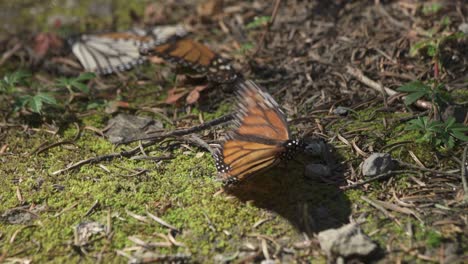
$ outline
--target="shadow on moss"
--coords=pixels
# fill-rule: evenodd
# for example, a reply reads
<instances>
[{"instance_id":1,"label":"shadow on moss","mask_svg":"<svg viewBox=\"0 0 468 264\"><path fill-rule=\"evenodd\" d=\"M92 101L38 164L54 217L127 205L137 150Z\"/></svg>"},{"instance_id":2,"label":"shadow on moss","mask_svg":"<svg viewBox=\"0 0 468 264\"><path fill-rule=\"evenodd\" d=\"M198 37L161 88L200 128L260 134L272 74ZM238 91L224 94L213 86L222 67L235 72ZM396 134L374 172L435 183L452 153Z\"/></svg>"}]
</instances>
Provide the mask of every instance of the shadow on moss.
<instances>
[{"instance_id":1,"label":"shadow on moss","mask_svg":"<svg viewBox=\"0 0 468 264\"><path fill-rule=\"evenodd\" d=\"M243 202L248 202L260 208L266 209L276 213L286 219L300 232L304 232L310 235L331 228L337 228L348 222L349 216L351 214L350 203L347 198L337 185L329 184L318 178L305 177L305 167L303 162L310 163L311 159L304 154L299 156L287 164L280 164L273 169L267 171L254 176L250 178L238 185L232 187L226 188L226 192L236 197ZM334 181L342 183L343 175L334 175Z\"/></svg>"}]
</instances>

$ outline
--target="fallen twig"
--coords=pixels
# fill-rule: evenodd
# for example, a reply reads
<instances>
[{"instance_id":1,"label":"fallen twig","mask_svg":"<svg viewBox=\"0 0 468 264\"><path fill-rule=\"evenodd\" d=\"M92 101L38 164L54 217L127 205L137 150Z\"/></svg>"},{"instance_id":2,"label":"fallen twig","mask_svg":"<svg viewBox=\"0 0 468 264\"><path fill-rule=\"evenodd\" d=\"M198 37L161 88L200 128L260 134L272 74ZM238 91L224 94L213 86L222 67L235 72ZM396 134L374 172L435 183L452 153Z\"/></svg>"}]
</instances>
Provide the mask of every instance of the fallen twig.
<instances>
[{"instance_id":1,"label":"fallen twig","mask_svg":"<svg viewBox=\"0 0 468 264\"><path fill-rule=\"evenodd\" d=\"M364 73L360 70L351 66L347 65L346 67L347 73L351 75L364 84L377 91L380 92L384 91L388 96L393 96L398 94L397 92L376 82L364 75ZM421 100L417 100L414 104L416 107L424 109L429 110L433 108L432 103L427 101ZM402 97L403 100L406 97Z\"/></svg>"},{"instance_id":2,"label":"fallen twig","mask_svg":"<svg viewBox=\"0 0 468 264\"><path fill-rule=\"evenodd\" d=\"M148 211L146 211L147 215L152 219L163 226L167 227L168 228L177 232L180 232L180 230L176 227L170 224L153 214L152 214Z\"/></svg>"},{"instance_id":3,"label":"fallen twig","mask_svg":"<svg viewBox=\"0 0 468 264\"><path fill-rule=\"evenodd\" d=\"M466 170L467 162L467 158L468 146L465 146L462 159L461 174L462 182L464 193L464 202L467 203L468 201L468 188L467 179L466 179L468 175L467 176Z\"/></svg>"},{"instance_id":4,"label":"fallen twig","mask_svg":"<svg viewBox=\"0 0 468 264\"><path fill-rule=\"evenodd\" d=\"M401 222L397 219L395 215L394 215L382 206L379 202L380 201L375 201L365 196L361 196L361 199L373 206L384 214L384 215L393 220L400 226L402 226Z\"/></svg>"},{"instance_id":5,"label":"fallen twig","mask_svg":"<svg viewBox=\"0 0 468 264\"><path fill-rule=\"evenodd\" d=\"M137 153L141 151L140 146L138 146L128 151L124 151L116 153L112 153L95 157L83 160L71 165L64 169L58 170L52 173L52 175L57 175L65 172L71 170L79 168L84 165L89 164L98 163L102 161L108 161L112 160L116 158L124 157L128 158L133 156ZM142 144L143 148L155 144L155 140ZM165 158L160 158L163 159Z\"/></svg>"},{"instance_id":6,"label":"fallen twig","mask_svg":"<svg viewBox=\"0 0 468 264\"><path fill-rule=\"evenodd\" d=\"M384 173L378 175L366 180L356 183L347 186L343 186L339 188L342 190L347 190L356 188L368 183L388 178L395 175L403 173L415 173L414 171L406 170L397 170L395 171L391 171Z\"/></svg>"},{"instance_id":7,"label":"fallen twig","mask_svg":"<svg viewBox=\"0 0 468 264\"><path fill-rule=\"evenodd\" d=\"M13 48L8 51L4 53L0 59L0 66L2 65L11 57L19 50L24 46L20 43L17 43Z\"/></svg>"},{"instance_id":8,"label":"fallen twig","mask_svg":"<svg viewBox=\"0 0 468 264\"><path fill-rule=\"evenodd\" d=\"M72 140L65 140L49 144L48 145L42 144L37 148L30 153L29 156L35 154L37 155L45 151L61 145L73 145L76 147L75 143L74 142L78 140L80 136L81 132L79 125L76 122L74 123L77 130L77 132L73 138Z\"/></svg>"},{"instance_id":9,"label":"fallen twig","mask_svg":"<svg viewBox=\"0 0 468 264\"><path fill-rule=\"evenodd\" d=\"M258 43L257 49L255 51L252 56L252 57L256 55L262 48L264 44L266 36L271 26L274 22L276 18L279 8L281 1L282 0L276 0L275 3L273 11L269 21L266 26Z\"/></svg>"},{"instance_id":10,"label":"fallen twig","mask_svg":"<svg viewBox=\"0 0 468 264\"><path fill-rule=\"evenodd\" d=\"M438 170L430 169L422 167L408 163L398 160L393 160L396 161L398 164L399 162L399 165L411 168L426 172L429 172L437 174L445 175L449 176L458 177L458 175L453 173L446 172Z\"/></svg>"},{"instance_id":11,"label":"fallen twig","mask_svg":"<svg viewBox=\"0 0 468 264\"><path fill-rule=\"evenodd\" d=\"M126 141L124 141L120 144L126 144L137 141L142 140L158 140L169 137L174 136L182 136L200 131L205 130L214 126L230 121L234 118L234 114L229 114L221 117L204 123L196 126L184 129L177 129L172 131L164 132L155 135L142 138L131 139Z\"/></svg>"}]
</instances>

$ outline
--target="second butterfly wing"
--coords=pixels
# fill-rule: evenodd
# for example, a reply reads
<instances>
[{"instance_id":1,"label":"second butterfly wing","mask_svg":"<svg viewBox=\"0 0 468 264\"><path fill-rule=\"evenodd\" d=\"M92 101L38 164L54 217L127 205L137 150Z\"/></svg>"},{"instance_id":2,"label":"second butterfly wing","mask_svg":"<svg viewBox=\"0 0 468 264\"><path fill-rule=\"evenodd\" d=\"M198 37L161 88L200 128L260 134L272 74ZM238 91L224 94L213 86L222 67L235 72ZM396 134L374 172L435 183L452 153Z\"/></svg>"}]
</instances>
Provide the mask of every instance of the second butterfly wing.
<instances>
[{"instance_id":1,"label":"second butterfly wing","mask_svg":"<svg viewBox=\"0 0 468 264\"><path fill-rule=\"evenodd\" d=\"M160 44L148 49L146 48L141 50L142 54L147 55L154 55L159 56L169 61L185 67L188 67L200 73L205 74L210 80L221 83L232 82L239 76L231 65L229 60L223 58L211 50L206 46L192 39L185 37L174 38L166 43Z\"/></svg>"},{"instance_id":2,"label":"second butterfly wing","mask_svg":"<svg viewBox=\"0 0 468 264\"><path fill-rule=\"evenodd\" d=\"M135 65L140 64L146 60L146 57L139 52L150 47L163 44L174 38L182 37L188 34L185 28L181 25L169 25L167 26L159 26L150 30L136 29L126 32L118 32L90 35L81 35L78 39L72 40L72 51L82 64L86 71L95 72L99 74L109 74L128 70L132 69Z\"/></svg>"},{"instance_id":3,"label":"second butterfly wing","mask_svg":"<svg viewBox=\"0 0 468 264\"><path fill-rule=\"evenodd\" d=\"M214 154L217 169L225 183L230 184L241 181L259 172L272 166L282 159L290 156L292 150L295 150L301 143L297 140L291 140L290 134L284 114L280 109L278 105L270 95L251 81L243 81L238 84L239 91L238 95L239 105L239 112L236 118L237 128L230 133L225 141L219 149Z\"/></svg>"},{"instance_id":4,"label":"second butterfly wing","mask_svg":"<svg viewBox=\"0 0 468 264\"><path fill-rule=\"evenodd\" d=\"M107 33L109 34L89 35L84 35L72 44L72 51L82 64L86 71L95 72L99 74L109 74L132 69L135 65L143 63L145 59L139 52L139 48L142 44L142 43L151 41L151 38L130 33Z\"/></svg>"}]
</instances>

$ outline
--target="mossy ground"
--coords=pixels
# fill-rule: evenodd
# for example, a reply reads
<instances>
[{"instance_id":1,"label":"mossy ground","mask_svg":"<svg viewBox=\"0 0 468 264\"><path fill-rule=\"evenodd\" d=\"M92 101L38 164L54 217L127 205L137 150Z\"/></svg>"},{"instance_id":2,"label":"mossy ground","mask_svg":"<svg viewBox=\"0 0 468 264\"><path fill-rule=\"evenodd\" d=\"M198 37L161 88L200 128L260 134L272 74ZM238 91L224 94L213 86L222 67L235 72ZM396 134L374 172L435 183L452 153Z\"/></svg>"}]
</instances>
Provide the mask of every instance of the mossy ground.
<instances>
[{"instance_id":1,"label":"mossy ground","mask_svg":"<svg viewBox=\"0 0 468 264\"><path fill-rule=\"evenodd\" d=\"M72 126L55 136L42 130L28 133L9 129L4 140L9 146L8 151L12 154L2 156L0 195L1 203L0 212L4 213L11 209L26 205L25 212L34 212L38 217L21 224L1 223L1 235L0 240L3 254L9 257L31 258L35 262L51 261L57 262L85 260L93 263L99 253L106 262L125 262L125 258L118 255L114 251L133 246L129 236L135 236L146 241L161 241L157 234L168 234L168 229L155 222L142 222L130 216L126 211L145 216L147 211L157 215L182 231L175 239L186 246L159 249L160 254L180 252L191 253L194 261L207 262L219 254L224 256L233 254L248 241L256 241L254 233L279 238L289 237L285 245L290 245L302 241L301 232L310 232L306 226L303 210L312 218L312 232L339 226L347 221L354 205L359 204L359 209L352 214L368 214L364 228L369 232L380 230L371 236L382 245L391 238L403 243L410 241L405 228L410 223L416 231L415 239L435 248L443 237L439 232L409 216L400 217L402 225L397 225L360 199L362 195L377 199L382 188L375 184L373 191L351 190L341 194L336 188L316 180L305 179L302 175L303 163L283 165L261 177L255 178L252 183L240 191L233 190L229 195L225 193L216 194L221 188L220 183L216 181L214 163L209 153L195 149L189 150L183 148L173 153L174 159L159 162L147 161L137 161L123 158L97 164L86 165L77 170L58 175L50 174L70 164L86 158L118 151L127 147L115 147L106 140L87 130L82 131L81 137L72 145L59 146L38 154L30 154L44 142L71 139L77 134L76 128ZM109 215L113 235L104 236L87 246L88 255L84 257L76 252L73 245L75 228L79 223L94 221L107 225ZM365 127L373 126L372 133L366 135L365 141L377 146L372 135L386 134L377 116L373 121L366 121ZM83 125L105 126L103 115L97 114L83 118ZM148 155L157 157L165 154L158 145L146 150ZM361 128L357 119L352 126L341 127L344 133ZM338 153L345 157L354 157L350 149L340 149L338 144ZM405 186L407 178L403 175L395 179L399 186ZM392 143L390 137L381 139L382 146ZM411 149L416 153L425 152L415 144ZM271 219L258 227L254 227L255 223L264 219ZM97 201L98 205L90 214L85 215ZM385 114L390 118L399 118L397 114ZM134 171L147 171L134 177Z\"/></svg>"},{"instance_id":2,"label":"mossy ground","mask_svg":"<svg viewBox=\"0 0 468 264\"><path fill-rule=\"evenodd\" d=\"M202 263L211 262L234 255L248 244L252 244L258 252L265 236L277 242L265 242L273 249L276 243L290 250L296 259L325 262L323 254L315 247L313 253L299 248L296 244L304 241L304 232L308 235L347 223L350 216L365 216L364 230L384 248L401 259L411 261L418 258L411 252L391 252L393 245L426 246L429 250L437 250L445 240L458 240L462 232L458 230L447 231L430 225L433 216L427 216L422 223L412 216L397 213L399 224L362 200L362 195L377 200L392 187L401 189L410 188L413 184L406 174L396 176L388 186L380 182L370 184L361 189L342 192L335 185L304 177L304 165L312 161L306 156L279 166L252 180L240 189L233 189L220 193L221 185L216 179L214 161L207 151L193 147L179 146L169 152L164 144L154 146L146 150L147 155L155 157L163 156L170 152L173 158L161 161L135 160L124 158L83 166L79 169L56 175L52 173L80 160L131 148L127 146L116 147L85 126L103 129L112 115L104 111L109 102L99 101L92 112L82 117L74 117L81 131L63 117L56 117L62 121L58 134L51 133L46 125L39 125L33 129L23 130L19 128L8 129L0 138L0 146L9 145L0 158L0 261L31 260L35 263L93 262L113 263L126 262L127 258L117 254L117 250L123 250L136 246L130 237L137 237L146 242L167 242L161 235L167 236L169 229L148 218L146 212L156 215L180 230L172 235L183 245L150 249L161 254L190 253L193 261ZM331 132L352 140L366 153L389 149L393 157L408 162L412 161L408 148L428 167L434 164L432 146L414 142L421 136L417 133L405 131L401 119L409 115L380 111L384 105L375 105L366 109L357 110L328 128ZM134 82L137 78L130 72L126 87L120 87L117 80L113 84L121 90L121 96L131 104L127 112L140 114L131 107L150 105L157 100L163 100L167 90L174 82L173 78L166 83L141 85ZM100 223L108 229L105 234L96 234L81 249L75 240L75 229L79 224L92 221ZM230 112L233 100L228 99L207 112L202 105L192 107L189 111L179 111L179 115L202 115L206 121ZM351 146L335 139L331 144L335 147L338 161L349 161L355 169L362 160ZM47 14L60 12L64 15L81 15L91 0L75 8L69 8L66 13L61 6L50 5ZM112 21L91 17L84 21L79 21L78 27L106 28ZM28 20L42 30L47 29L45 15L33 17L27 12ZM48 149L38 154L34 152L47 142L51 143L66 140L73 142ZM139 74L145 75L165 68L159 65L146 67ZM123 29L130 24L127 14L122 14L118 27ZM146 112L144 114L162 121L167 129L175 127L157 115ZM130 4L137 13L142 13L144 1ZM452 167L451 160L441 157L439 167ZM78 109L87 109L91 103L84 101L73 105ZM131 214L146 216L145 221L139 220ZM0 72L8 72L14 67L7 65ZM398 142L406 142L396 147L391 147ZM10 219L16 219L20 223L12 223ZM117 7L125 1L116 1ZM284 261L293 261L285 256ZM460 96L467 96L460 90ZM262 220L269 220L257 226ZM79 131L80 137L74 140Z\"/></svg>"}]
</instances>

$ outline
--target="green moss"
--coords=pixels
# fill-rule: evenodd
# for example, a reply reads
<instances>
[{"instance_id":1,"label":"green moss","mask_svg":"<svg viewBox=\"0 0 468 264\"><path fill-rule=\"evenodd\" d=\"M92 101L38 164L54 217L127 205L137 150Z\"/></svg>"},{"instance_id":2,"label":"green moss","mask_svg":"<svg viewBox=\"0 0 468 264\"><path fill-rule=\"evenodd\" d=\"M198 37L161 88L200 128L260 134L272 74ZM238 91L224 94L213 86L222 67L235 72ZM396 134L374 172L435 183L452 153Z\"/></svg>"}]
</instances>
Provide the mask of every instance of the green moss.
<instances>
[{"instance_id":1,"label":"green moss","mask_svg":"<svg viewBox=\"0 0 468 264\"><path fill-rule=\"evenodd\" d=\"M455 102L460 103L466 102L468 99L468 90L466 89L456 89L451 92L451 97L453 98ZM468 86L468 79L465 79L464 81L466 86Z\"/></svg>"},{"instance_id":2,"label":"green moss","mask_svg":"<svg viewBox=\"0 0 468 264\"><path fill-rule=\"evenodd\" d=\"M355 202L363 200L360 197L365 194L364 193L362 190L354 189L356 190L350 190L346 191L346 195L351 202Z\"/></svg>"},{"instance_id":3,"label":"green moss","mask_svg":"<svg viewBox=\"0 0 468 264\"><path fill-rule=\"evenodd\" d=\"M29 157L16 156L19 160L18 166L8 162L5 168L6 174L2 173L0 191L10 195L1 197L1 213L20 204L14 193L17 187L22 194L23 203L46 206L47 210L38 212L39 218L33 223L41 227L35 226L18 233L15 242L4 247L4 251L11 252L34 246L29 241L40 241L42 246L41 254L32 254L32 250L23 252L22 256L32 256L33 261L40 262L53 258L57 262L70 260L69 253L73 251L67 241L73 241L73 231L76 225L84 221L96 221L105 224L108 210L113 214L112 222L113 236L111 240L102 239L92 243L92 248L98 251L105 247L110 251L134 245L127 238L133 235L151 240L151 234L168 232L165 228L155 222L143 223L128 215L127 211L144 216L147 209L183 231L175 238L186 245L187 249L181 248L165 249L160 252L169 253L191 251L197 261L202 262L221 252L236 252L248 234L256 233L273 236L283 234L294 237L296 233L287 220L281 217L276 217L254 229L253 224L263 218L263 210L255 206L250 206L235 199L227 199L226 195L212 195L220 189L220 183L214 180L215 171L212 157L207 152L200 156L196 153L178 151L174 153L175 159L168 161L162 166L152 162L121 159L101 163L109 172L96 165L86 165L77 170L61 175L53 175L49 173L85 158L112 152L114 147L103 139L84 131L81 138L75 143L79 150L65 148L61 146L50 149L43 153ZM8 139L16 150L27 147L16 132L8 134ZM2 222L0 225L5 238L11 237L20 227ZM44 133L39 133L27 143L37 146L50 136ZM108 252L104 255L107 261L124 261L121 257ZM71 127L64 131L63 136L69 138L76 133L75 128ZM142 175L131 177L131 170L144 169L149 171ZM100 205L92 215L85 216L96 200ZM156 156L164 154L156 147L147 152ZM20 183L12 183L16 175L21 175L22 179ZM161 203L170 206L163 212L159 212ZM72 254L71 261L77 261L80 257L76 254ZM14 175L7 171L15 171ZM327 192L324 188L323 196Z\"/></svg>"},{"instance_id":4,"label":"green moss","mask_svg":"<svg viewBox=\"0 0 468 264\"><path fill-rule=\"evenodd\" d=\"M224 103L220 105L219 106L214 113L204 113L204 118L207 120L211 120L221 116L226 115L233 112L232 111L233 107L231 103Z\"/></svg>"},{"instance_id":5,"label":"green moss","mask_svg":"<svg viewBox=\"0 0 468 264\"><path fill-rule=\"evenodd\" d=\"M425 234L426 236L426 245L432 248L436 248L439 247L442 242L443 238L443 237L440 233L430 230Z\"/></svg>"},{"instance_id":6,"label":"green moss","mask_svg":"<svg viewBox=\"0 0 468 264\"><path fill-rule=\"evenodd\" d=\"M86 116L82 118L81 117L81 122L82 122L84 126L89 126L97 128L104 128L102 127L103 123L105 125L110 116L104 113L97 113L95 114ZM77 132L70 128L65 132L75 133Z\"/></svg>"}]
</instances>

